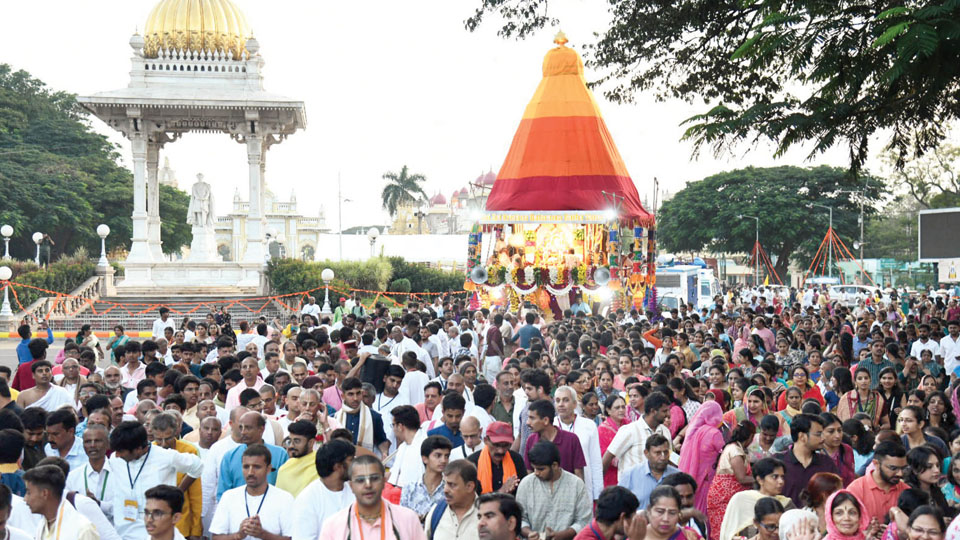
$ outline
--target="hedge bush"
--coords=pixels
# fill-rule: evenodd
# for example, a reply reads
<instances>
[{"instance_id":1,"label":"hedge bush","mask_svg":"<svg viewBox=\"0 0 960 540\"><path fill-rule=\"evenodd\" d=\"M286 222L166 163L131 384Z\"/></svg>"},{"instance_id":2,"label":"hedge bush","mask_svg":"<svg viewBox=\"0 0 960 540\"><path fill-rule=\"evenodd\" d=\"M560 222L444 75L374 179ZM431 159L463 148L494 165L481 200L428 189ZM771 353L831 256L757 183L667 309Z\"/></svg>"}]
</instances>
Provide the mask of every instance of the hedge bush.
<instances>
[{"instance_id":1,"label":"hedge bush","mask_svg":"<svg viewBox=\"0 0 960 540\"><path fill-rule=\"evenodd\" d=\"M464 271L451 271L431 268L418 264L408 262L401 257L387 257L393 270L392 279L407 279L410 283L410 292L438 292L459 291L463 289L465 275Z\"/></svg>"},{"instance_id":2,"label":"hedge bush","mask_svg":"<svg viewBox=\"0 0 960 540\"><path fill-rule=\"evenodd\" d=\"M381 259L373 259L363 262L348 261L338 262L331 261L311 262L294 259L273 259L268 263L266 275L274 294L289 294L312 289L324 285L320 275L325 267L334 270L335 278L331 286L341 289L346 287L371 290L384 290L390 279L392 271L389 263Z\"/></svg>"},{"instance_id":3,"label":"hedge bush","mask_svg":"<svg viewBox=\"0 0 960 540\"><path fill-rule=\"evenodd\" d=\"M45 269L41 269L33 261L11 261L7 263L13 272L11 280L18 283L57 292L70 293L90 278L96 274L96 264L88 258L85 250L79 251L72 256L65 256L52 263ZM17 298L24 309L41 297L52 295L32 289L21 287L16 289ZM19 311L19 307L11 295L12 308Z\"/></svg>"},{"instance_id":4,"label":"hedge bush","mask_svg":"<svg viewBox=\"0 0 960 540\"><path fill-rule=\"evenodd\" d=\"M464 273L457 271L445 271L409 263L399 257L380 257L361 262L350 261L338 262L331 261L313 262L290 259L272 259L267 265L267 277L274 294L289 294L312 289L323 285L321 273L324 268L331 268L335 274L334 287L340 289L347 287L374 291L421 292L444 292L461 290L464 282ZM406 280L405 289L395 289L392 281Z\"/></svg>"}]
</instances>

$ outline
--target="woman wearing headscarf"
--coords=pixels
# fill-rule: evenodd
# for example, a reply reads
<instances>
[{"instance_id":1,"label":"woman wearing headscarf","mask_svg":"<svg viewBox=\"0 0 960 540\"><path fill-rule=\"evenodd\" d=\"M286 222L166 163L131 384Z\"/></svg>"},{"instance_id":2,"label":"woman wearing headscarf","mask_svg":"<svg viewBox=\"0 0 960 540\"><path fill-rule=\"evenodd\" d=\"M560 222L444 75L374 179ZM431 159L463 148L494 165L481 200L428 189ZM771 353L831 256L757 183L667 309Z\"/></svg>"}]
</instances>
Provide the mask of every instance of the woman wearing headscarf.
<instances>
[{"instance_id":1,"label":"woman wearing headscarf","mask_svg":"<svg viewBox=\"0 0 960 540\"><path fill-rule=\"evenodd\" d=\"M710 486L715 473L716 456L724 449L724 439L720 427L723 421L722 416L723 412L719 403L715 401L706 401L698 410L691 420L680 452L679 469L692 476L696 481L698 487L694 503L696 509L705 514L707 513L707 498Z\"/></svg>"},{"instance_id":2,"label":"woman wearing headscarf","mask_svg":"<svg viewBox=\"0 0 960 540\"><path fill-rule=\"evenodd\" d=\"M846 490L839 490L829 497L825 506L825 516L827 533L823 540L863 540L867 537L873 537L879 530L879 524L871 525L871 520L862 503L854 494Z\"/></svg>"}]
</instances>

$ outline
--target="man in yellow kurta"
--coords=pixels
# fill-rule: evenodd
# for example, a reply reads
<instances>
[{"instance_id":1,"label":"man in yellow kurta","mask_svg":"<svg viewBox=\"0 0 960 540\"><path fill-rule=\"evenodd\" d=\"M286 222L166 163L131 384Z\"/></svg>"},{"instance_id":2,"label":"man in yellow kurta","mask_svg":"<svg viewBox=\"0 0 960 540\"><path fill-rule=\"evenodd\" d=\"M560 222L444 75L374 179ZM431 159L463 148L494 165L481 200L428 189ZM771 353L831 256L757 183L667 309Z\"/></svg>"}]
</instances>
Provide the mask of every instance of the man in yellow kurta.
<instances>
[{"instance_id":1,"label":"man in yellow kurta","mask_svg":"<svg viewBox=\"0 0 960 540\"><path fill-rule=\"evenodd\" d=\"M168 411L154 417L151 423L151 431L154 444L177 452L191 454L199 456L197 448L191 444L177 438L181 429L181 420L177 414ZM201 479L197 478L184 494L185 498L181 518L176 527L185 538L201 538L203 534L203 528L201 519L202 509L202 496ZM183 473L177 473L177 485L183 480Z\"/></svg>"},{"instance_id":2,"label":"man in yellow kurta","mask_svg":"<svg viewBox=\"0 0 960 540\"><path fill-rule=\"evenodd\" d=\"M319 478L315 461L316 454L314 447L317 431L316 425L312 422L303 420L291 423L288 427L289 438L286 447L289 458L279 469L276 482L276 486L288 492L295 497L312 482Z\"/></svg>"}]
</instances>

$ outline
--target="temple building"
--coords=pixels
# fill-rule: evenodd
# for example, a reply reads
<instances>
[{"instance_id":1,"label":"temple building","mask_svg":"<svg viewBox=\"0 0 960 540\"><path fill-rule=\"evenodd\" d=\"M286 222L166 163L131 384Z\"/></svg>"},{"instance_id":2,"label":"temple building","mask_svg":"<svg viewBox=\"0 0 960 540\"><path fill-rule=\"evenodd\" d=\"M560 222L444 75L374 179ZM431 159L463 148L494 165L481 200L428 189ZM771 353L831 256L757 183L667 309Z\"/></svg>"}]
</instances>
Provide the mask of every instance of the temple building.
<instances>
[{"instance_id":1,"label":"temple building","mask_svg":"<svg viewBox=\"0 0 960 540\"><path fill-rule=\"evenodd\" d=\"M264 194L264 208L266 220L266 231L270 238L268 242L268 251L271 257L297 258L303 260L312 261L317 251L321 235L331 232L326 222L325 211L322 205L317 216L304 216L299 212L295 193L291 191L289 199L285 201L279 200L268 187ZM246 244L246 221L249 209L249 202L241 199L239 188L234 194L231 213L224 216L218 216L215 227L215 234L218 253L224 261L232 261Z\"/></svg>"},{"instance_id":2,"label":"temple building","mask_svg":"<svg viewBox=\"0 0 960 540\"><path fill-rule=\"evenodd\" d=\"M496 173L488 171L466 185L454 190L448 198L438 191L422 205L404 205L399 208L390 228L390 234L467 234L478 219L485 206L486 200L496 178Z\"/></svg>"}]
</instances>

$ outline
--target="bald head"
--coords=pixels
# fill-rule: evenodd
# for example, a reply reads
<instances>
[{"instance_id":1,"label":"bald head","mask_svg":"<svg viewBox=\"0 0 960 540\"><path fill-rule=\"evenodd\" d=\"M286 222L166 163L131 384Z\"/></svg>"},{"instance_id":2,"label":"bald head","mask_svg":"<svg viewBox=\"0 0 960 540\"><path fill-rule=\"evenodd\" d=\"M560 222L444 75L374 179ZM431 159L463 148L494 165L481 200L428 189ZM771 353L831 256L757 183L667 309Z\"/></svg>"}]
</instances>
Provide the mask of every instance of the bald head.
<instances>
[{"instance_id":1,"label":"bald head","mask_svg":"<svg viewBox=\"0 0 960 540\"><path fill-rule=\"evenodd\" d=\"M464 416L460 423L460 428L461 432L466 433L479 433L481 426L478 419L473 416Z\"/></svg>"}]
</instances>

